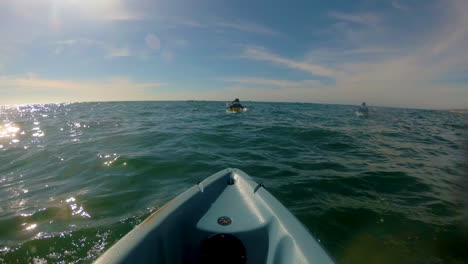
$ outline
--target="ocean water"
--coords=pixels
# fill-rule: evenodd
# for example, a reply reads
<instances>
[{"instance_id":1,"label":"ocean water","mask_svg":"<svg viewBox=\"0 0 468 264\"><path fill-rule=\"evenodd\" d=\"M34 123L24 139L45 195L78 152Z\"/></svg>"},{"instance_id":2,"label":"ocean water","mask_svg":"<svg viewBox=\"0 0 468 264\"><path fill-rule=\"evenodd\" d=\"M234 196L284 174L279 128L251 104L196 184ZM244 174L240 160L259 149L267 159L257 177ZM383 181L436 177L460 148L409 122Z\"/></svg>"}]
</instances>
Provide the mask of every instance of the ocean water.
<instances>
[{"instance_id":1,"label":"ocean water","mask_svg":"<svg viewBox=\"0 0 468 264\"><path fill-rule=\"evenodd\" d=\"M369 118L356 117L354 106L316 104L244 102L249 111L236 114L225 112L225 102L116 102L31 105L0 107L0 263L90 263L151 213L198 181L229 166L241 169L266 186L314 235L337 263L468 263L468 240L466 194L466 115L441 111L372 107Z\"/></svg>"}]
</instances>

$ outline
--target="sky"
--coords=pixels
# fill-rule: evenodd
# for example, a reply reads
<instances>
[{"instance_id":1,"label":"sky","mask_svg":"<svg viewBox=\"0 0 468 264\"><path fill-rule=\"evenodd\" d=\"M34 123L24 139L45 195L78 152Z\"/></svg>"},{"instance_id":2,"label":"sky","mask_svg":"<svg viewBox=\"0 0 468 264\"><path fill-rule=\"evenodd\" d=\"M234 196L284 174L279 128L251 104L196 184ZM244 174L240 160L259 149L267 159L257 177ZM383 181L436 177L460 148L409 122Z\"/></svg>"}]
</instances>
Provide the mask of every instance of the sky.
<instances>
[{"instance_id":1,"label":"sky","mask_svg":"<svg viewBox=\"0 0 468 264\"><path fill-rule=\"evenodd\" d=\"M437 109L468 108L468 0L331 0L327 1L309 0L284 1L272 0L242 0L230 1L208 0L187 1L171 0L0 0L0 105L86 101L185 100L209 100L230 101L236 98L247 101L305 102L339 104L359 104L364 100L370 105Z\"/></svg>"}]
</instances>

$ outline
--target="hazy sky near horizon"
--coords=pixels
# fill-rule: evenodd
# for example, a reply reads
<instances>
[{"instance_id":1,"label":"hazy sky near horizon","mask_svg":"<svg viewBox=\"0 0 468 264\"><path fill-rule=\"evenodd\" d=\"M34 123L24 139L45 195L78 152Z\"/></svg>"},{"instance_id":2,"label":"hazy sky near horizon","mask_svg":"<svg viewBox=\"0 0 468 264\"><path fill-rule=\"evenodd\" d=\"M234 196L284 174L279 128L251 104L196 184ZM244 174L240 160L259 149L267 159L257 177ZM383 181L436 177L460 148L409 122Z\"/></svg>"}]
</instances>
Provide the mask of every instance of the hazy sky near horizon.
<instances>
[{"instance_id":1,"label":"hazy sky near horizon","mask_svg":"<svg viewBox=\"0 0 468 264\"><path fill-rule=\"evenodd\" d=\"M203 0L198 1L162 0L2 0L0 4L0 105L9 104L87 101L142 100L216 100L227 101L237 97L242 100L355 104L365 101L372 105L430 108L468 108L468 0L462 0L348 0L312 1L243 0L235 1Z\"/></svg>"}]
</instances>

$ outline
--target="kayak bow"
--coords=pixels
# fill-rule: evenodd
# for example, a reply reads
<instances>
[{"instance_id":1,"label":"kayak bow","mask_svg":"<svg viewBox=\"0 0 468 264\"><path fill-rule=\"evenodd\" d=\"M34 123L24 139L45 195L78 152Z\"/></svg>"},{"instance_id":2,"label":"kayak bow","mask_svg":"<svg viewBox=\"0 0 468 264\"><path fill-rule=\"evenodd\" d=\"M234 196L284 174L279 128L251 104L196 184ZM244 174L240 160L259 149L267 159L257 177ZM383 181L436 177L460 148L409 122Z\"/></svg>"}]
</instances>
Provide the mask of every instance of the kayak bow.
<instances>
[{"instance_id":1,"label":"kayak bow","mask_svg":"<svg viewBox=\"0 0 468 264\"><path fill-rule=\"evenodd\" d=\"M303 263L333 263L329 256L296 218L260 184L255 183L248 175L237 169L225 169L196 184L155 212L104 253L95 263L99 264L108 263L260 263L282 264Z\"/></svg>"}]
</instances>

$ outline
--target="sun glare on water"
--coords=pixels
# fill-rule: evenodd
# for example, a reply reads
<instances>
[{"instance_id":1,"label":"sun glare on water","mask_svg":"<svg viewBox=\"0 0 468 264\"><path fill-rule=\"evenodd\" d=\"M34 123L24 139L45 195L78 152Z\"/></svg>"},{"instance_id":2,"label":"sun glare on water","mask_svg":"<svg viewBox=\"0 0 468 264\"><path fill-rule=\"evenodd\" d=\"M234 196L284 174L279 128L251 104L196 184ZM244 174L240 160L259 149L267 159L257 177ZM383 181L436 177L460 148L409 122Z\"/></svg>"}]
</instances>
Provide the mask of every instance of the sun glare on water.
<instances>
[{"instance_id":1,"label":"sun glare on water","mask_svg":"<svg viewBox=\"0 0 468 264\"><path fill-rule=\"evenodd\" d=\"M10 123L7 123L3 125L0 125L0 138L14 138L19 131L21 129Z\"/></svg>"}]
</instances>

